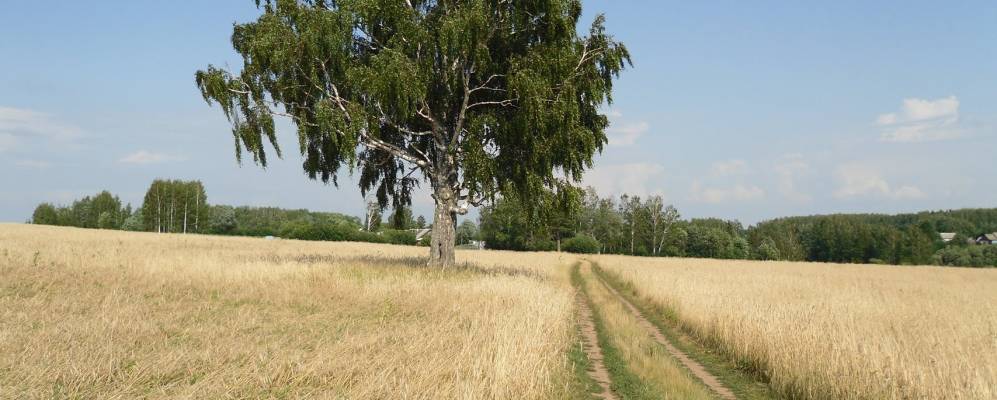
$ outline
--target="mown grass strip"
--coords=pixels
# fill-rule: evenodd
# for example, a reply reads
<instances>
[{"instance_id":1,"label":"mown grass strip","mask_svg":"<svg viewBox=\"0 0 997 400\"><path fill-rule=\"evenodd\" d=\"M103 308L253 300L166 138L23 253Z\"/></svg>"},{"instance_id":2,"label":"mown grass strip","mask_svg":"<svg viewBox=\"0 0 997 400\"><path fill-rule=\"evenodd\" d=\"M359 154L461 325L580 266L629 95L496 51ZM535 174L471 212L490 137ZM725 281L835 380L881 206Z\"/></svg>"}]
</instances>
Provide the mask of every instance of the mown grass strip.
<instances>
[{"instance_id":1,"label":"mown grass strip","mask_svg":"<svg viewBox=\"0 0 997 400\"><path fill-rule=\"evenodd\" d=\"M610 375L611 381L611 391L622 400L647 400L663 398L662 394L657 392L653 387L645 383L627 367L626 361L619 349L614 346L608 335L605 323L598 310L592 302L579 268L579 263L572 268L571 278L572 284L582 293L592 312L594 322L596 329L598 342L603 354L603 362Z\"/></svg>"},{"instance_id":2,"label":"mown grass strip","mask_svg":"<svg viewBox=\"0 0 997 400\"><path fill-rule=\"evenodd\" d=\"M592 262L592 269L595 274L633 304L672 344L691 358L703 365L705 369L715 376L741 399L774 399L781 398L767 384L767 379L762 371L745 365L740 365L697 340L693 334L682 329L675 312L667 307L651 302L641 297L632 284L616 275L599 267L597 263Z\"/></svg>"}]
</instances>

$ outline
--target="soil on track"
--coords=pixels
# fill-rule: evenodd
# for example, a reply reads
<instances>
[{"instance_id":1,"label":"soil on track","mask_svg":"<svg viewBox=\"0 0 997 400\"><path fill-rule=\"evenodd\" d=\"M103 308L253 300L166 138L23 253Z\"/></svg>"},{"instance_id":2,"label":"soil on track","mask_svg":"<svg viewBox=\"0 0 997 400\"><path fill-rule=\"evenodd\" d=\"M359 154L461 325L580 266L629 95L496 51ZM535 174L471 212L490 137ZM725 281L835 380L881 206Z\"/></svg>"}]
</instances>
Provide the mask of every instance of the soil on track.
<instances>
[{"instance_id":1,"label":"soil on track","mask_svg":"<svg viewBox=\"0 0 997 400\"><path fill-rule=\"evenodd\" d=\"M591 368L587 371L590 377L601 387L602 392L595 395L603 400L617 400L611 389L611 380L609 372L605 366L603 354L598 342L598 338L592 311L583 293L579 292L576 296L576 302L579 315L579 324L584 344L584 349L587 356L591 363Z\"/></svg>"},{"instance_id":2,"label":"soil on track","mask_svg":"<svg viewBox=\"0 0 997 400\"><path fill-rule=\"evenodd\" d=\"M685 366L688 370L721 398L734 400L736 397L732 391L720 382L716 376L706 370L704 366L690 357L671 343L661 332L657 327L653 324L630 302L615 290L615 289L596 274L596 279L614 295L635 317L641 326L645 328L659 344L665 347L670 354Z\"/></svg>"}]
</instances>

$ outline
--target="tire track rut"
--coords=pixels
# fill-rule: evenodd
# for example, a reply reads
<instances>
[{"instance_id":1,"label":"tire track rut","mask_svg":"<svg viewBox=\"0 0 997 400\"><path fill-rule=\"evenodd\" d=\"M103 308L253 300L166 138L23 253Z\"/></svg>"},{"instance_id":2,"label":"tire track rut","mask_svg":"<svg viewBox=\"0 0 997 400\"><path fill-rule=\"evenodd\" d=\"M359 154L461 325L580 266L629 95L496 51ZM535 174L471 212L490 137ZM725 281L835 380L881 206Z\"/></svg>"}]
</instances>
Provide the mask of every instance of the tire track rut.
<instances>
[{"instance_id":1,"label":"tire track rut","mask_svg":"<svg viewBox=\"0 0 997 400\"><path fill-rule=\"evenodd\" d=\"M720 397L724 399L736 400L735 394L728 388L714 375L706 370L704 366L673 345L661 332L658 327L651 323L637 308L597 274L593 274L599 282L623 304L634 316L640 325L645 328L658 343L665 347L668 352L691 372L696 377Z\"/></svg>"},{"instance_id":2,"label":"tire track rut","mask_svg":"<svg viewBox=\"0 0 997 400\"><path fill-rule=\"evenodd\" d=\"M601 388L603 392L595 394L598 397L605 400L617 400L611 389L611 378L608 369L605 367L603 354L598 342L598 336L593 317L593 313L583 292L579 291L576 295L576 302L578 313L580 327L584 344L584 350L591 363L591 368L587 371L589 375Z\"/></svg>"}]
</instances>

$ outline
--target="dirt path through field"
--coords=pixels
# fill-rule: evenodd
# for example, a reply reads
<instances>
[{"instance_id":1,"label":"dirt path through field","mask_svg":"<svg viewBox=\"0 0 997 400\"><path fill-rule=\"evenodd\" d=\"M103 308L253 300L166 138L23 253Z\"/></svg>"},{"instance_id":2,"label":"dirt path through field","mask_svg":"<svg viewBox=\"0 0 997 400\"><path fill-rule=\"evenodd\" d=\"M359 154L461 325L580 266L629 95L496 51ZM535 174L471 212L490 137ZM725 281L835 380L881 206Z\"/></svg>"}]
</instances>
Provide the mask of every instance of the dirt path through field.
<instances>
[{"instance_id":1,"label":"dirt path through field","mask_svg":"<svg viewBox=\"0 0 997 400\"><path fill-rule=\"evenodd\" d=\"M576 302L579 313L579 323L584 344L584 349L587 356L591 363L591 368L587 371L589 375L601 387L602 392L597 394L598 397L607 400L617 400L610 388L611 380L610 375L604 364L604 358L599 343L591 309L583 293L579 291L576 297Z\"/></svg>"},{"instance_id":2,"label":"dirt path through field","mask_svg":"<svg viewBox=\"0 0 997 400\"><path fill-rule=\"evenodd\" d=\"M737 399L732 391L721 383L718 378L704 368L704 366L691 358L672 344L661 332L658 328L647 319L636 307L620 294L610 285L601 278L598 274L594 274L599 281L611 293L635 316L641 326L645 328L659 344L663 345L672 356L683 364L687 369L720 397L724 399Z\"/></svg>"}]
</instances>

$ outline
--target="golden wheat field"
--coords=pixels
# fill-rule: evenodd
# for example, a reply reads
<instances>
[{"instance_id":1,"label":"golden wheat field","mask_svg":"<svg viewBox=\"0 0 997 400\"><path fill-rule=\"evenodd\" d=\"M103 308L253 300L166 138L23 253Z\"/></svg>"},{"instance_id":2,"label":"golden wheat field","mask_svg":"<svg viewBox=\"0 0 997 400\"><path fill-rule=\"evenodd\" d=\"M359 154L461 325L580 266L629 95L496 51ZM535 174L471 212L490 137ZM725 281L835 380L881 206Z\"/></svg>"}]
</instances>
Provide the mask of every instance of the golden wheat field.
<instances>
[{"instance_id":1,"label":"golden wheat field","mask_svg":"<svg viewBox=\"0 0 997 400\"><path fill-rule=\"evenodd\" d=\"M425 249L417 247L104 231L0 223L0 398L121 398L568 399L589 397L570 353L579 346L576 292L570 274L579 257L566 254L458 251L462 267L444 271L424 267ZM783 397L811 399L984 399L997 397L997 275L992 270L589 256L599 269L633 287L642 301L674 316L681 328L707 346L758 372ZM582 270L588 295L606 328L605 337L644 385L673 398L711 398L711 394L655 345L587 268Z\"/></svg>"},{"instance_id":2,"label":"golden wheat field","mask_svg":"<svg viewBox=\"0 0 997 400\"><path fill-rule=\"evenodd\" d=\"M997 399L997 271L947 268L674 259L639 259L630 257L600 256L592 258L603 268L631 283L641 296L673 312L679 323L696 337L766 375L774 389L785 396L812 399L858 398L863 399Z\"/></svg>"},{"instance_id":3,"label":"golden wheat field","mask_svg":"<svg viewBox=\"0 0 997 400\"><path fill-rule=\"evenodd\" d=\"M148 234L17 225L0 226L0 398L381 398L414 399L447 398L478 399L571 398L571 367L564 356L573 336L571 287L555 279L558 256L520 256L514 264L502 262L501 253L475 252L484 267L442 272L422 267L423 248L375 245Z\"/></svg>"}]
</instances>

